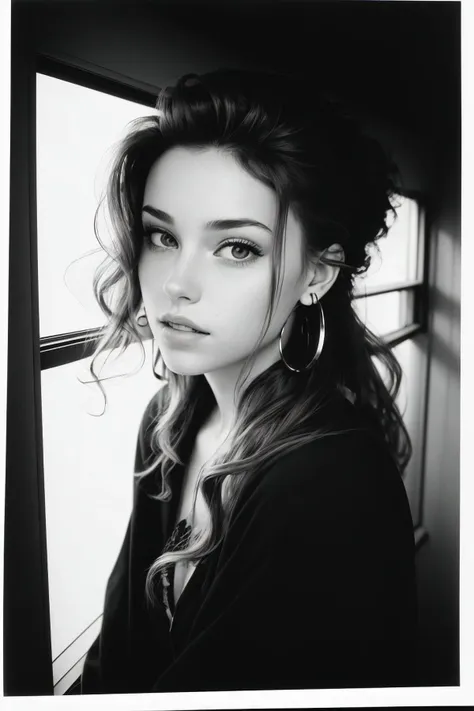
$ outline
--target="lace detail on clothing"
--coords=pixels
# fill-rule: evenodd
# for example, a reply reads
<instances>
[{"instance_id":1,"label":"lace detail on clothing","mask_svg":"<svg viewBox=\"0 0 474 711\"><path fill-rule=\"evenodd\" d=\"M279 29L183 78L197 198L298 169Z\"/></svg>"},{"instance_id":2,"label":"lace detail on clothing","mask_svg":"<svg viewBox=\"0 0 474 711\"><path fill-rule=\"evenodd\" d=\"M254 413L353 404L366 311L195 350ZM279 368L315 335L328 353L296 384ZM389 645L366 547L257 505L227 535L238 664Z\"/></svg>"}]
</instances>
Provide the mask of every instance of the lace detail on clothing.
<instances>
[{"instance_id":1,"label":"lace detail on clothing","mask_svg":"<svg viewBox=\"0 0 474 711\"><path fill-rule=\"evenodd\" d=\"M176 525L162 552L164 553L181 550L188 546L191 538L192 526L187 523L186 519L181 519ZM173 593L170 594L170 588L174 581L174 565L170 564L161 570L161 579L163 594L163 601L168 618L171 624L173 619L174 607ZM171 574L171 568L173 568L173 574Z\"/></svg>"}]
</instances>

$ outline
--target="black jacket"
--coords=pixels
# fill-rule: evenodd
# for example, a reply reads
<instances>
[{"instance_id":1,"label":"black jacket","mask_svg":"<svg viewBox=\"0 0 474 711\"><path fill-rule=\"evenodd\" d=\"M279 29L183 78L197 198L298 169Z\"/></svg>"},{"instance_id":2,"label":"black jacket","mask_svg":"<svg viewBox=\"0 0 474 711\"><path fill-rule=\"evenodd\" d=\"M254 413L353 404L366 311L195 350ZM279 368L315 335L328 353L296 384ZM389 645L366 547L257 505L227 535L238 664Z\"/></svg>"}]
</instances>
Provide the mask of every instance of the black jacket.
<instances>
[{"instance_id":1,"label":"black jacket","mask_svg":"<svg viewBox=\"0 0 474 711\"><path fill-rule=\"evenodd\" d=\"M146 571L159 554L175 525L183 468L179 467L171 473L173 496L169 503L155 501L146 492L157 493L156 480L152 474L135 484L133 509L123 544L107 585L101 633L88 652L81 678L72 693L101 693L255 689L396 686L412 684L416 609L413 527L407 498L401 477L386 448L354 406L341 397L330 408L333 424L346 431L302 446L284 455L252 481L234 514L222 544L205 562L199 564L179 599L171 631L163 604L148 610L144 593ZM141 472L150 461L149 429L159 407L160 393L148 405L140 427L136 455L136 470ZM192 441L191 434L186 447L189 454Z\"/></svg>"}]
</instances>

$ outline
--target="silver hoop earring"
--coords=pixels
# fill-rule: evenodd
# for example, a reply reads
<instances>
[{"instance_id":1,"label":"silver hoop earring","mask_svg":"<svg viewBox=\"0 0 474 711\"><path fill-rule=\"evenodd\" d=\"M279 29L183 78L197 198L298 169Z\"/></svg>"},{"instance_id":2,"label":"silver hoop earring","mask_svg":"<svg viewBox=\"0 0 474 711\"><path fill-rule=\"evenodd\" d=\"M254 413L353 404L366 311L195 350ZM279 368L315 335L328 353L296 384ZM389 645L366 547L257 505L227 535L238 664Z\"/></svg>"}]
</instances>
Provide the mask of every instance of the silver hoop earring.
<instances>
[{"instance_id":1,"label":"silver hoop earring","mask_svg":"<svg viewBox=\"0 0 474 711\"><path fill-rule=\"evenodd\" d=\"M320 357L323 349L325 338L325 320L323 308L316 294L311 293L312 305L308 307L297 308L295 312L296 322L294 326L294 331L299 331L300 335L306 340L306 348L314 351L312 356L309 361L304 365L294 364L290 364L284 355L282 341L286 324L281 329L279 340L279 348L281 357L288 370L299 373L309 370ZM317 303L319 307L319 331L317 337L317 344L315 348L312 342L315 339L317 330L311 322L314 321L314 307ZM294 344L289 344L293 350L300 351L300 347Z\"/></svg>"},{"instance_id":2,"label":"silver hoop earring","mask_svg":"<svg viewBox=\"0 0 474 711\"><path fill-rule=\"evenodd\" d=\"M139 327L146 327L148 324L148 320L145 311L143 310L142 312L137 315L136 321Z\"/></svg>"}]
</instances>

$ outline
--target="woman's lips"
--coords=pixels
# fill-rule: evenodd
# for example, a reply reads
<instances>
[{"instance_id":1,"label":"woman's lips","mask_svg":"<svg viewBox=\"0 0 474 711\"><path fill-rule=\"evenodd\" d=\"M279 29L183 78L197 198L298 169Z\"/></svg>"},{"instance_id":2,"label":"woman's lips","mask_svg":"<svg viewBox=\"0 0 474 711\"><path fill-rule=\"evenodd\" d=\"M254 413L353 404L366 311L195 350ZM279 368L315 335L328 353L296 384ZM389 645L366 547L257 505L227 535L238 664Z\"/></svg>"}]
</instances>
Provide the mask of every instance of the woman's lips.
<instances>
[{"instance_id":1,"label":"woman's lips","mask_svg":"<svg viewBox=\"0 0 474 711\"><path fill-rule=\"evenodd\" d=\"M181 340L190 340L206 336L210 334L208 334L194 330L189 327L187 327L178 324L174 325L166 323L162 323L163 333L166 338L176 339Z\"/></svg>"},{"instance_id":2,"label":"woman's lips","mask_svg":"<svg viewBox=\"0 0 474 711\"><path fill-rule=\"evenodd\" d=\"M165 322L164 326L181 332L199 333L203 335L205 335L203 332L186 325L177 323L173 323L171 322L167 323Z\"/></svg>"},{"instance_id":3,"label":"woman's lips","mask_svg":"<svg viewBox=\"0 0 474 711\"><path fill-rule=\"evenodd\" d=\"M189 319L182 315L167 313L160 318L160 322L165 325L176 330L180 330L184 332L189 329L193 330L192 331L208 335L206 331L198 324Z\"/></svg>"}]
</instances>

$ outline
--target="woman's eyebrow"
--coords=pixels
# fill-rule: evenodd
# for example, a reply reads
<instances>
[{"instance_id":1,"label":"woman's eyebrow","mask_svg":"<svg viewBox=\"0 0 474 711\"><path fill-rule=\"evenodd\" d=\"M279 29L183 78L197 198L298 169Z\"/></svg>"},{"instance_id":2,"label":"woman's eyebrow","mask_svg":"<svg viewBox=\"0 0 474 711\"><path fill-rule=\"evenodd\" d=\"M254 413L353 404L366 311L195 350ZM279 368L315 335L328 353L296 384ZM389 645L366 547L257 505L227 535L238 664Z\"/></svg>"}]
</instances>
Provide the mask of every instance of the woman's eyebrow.
<instances>
[{"instance_id":1,"label":"woman's eyebrow","mask_svg":"<svg viewBox=\"0 0 474 711\"><path fill-rule=\"evenodd\" d=\"M214 230L223 230L241 227L254 226L264 229L270 233L272 232L270 228L261 222L248 218L241 218L237 219L225 219L213 220L207 223L204 228ZM168 224L174 225L174 219L167 213L157 208L145 204L141 212L150 214Z\"/></svg>"}]
</instances>

